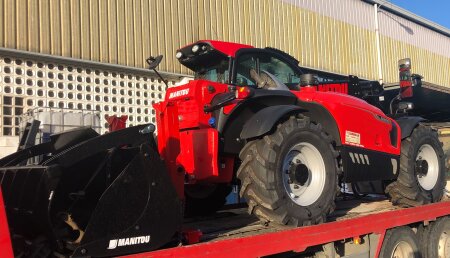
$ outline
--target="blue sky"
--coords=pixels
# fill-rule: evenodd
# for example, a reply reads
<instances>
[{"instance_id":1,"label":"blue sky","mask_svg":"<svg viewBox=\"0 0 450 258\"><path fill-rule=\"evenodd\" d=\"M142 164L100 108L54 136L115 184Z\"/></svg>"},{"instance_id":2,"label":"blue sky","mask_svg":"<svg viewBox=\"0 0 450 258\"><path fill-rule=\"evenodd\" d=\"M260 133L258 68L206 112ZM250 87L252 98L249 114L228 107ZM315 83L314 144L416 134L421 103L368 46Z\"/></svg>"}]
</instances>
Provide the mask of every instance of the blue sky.
<instances>
[{"instance_id":1,"label":"blue sky","mask_svg":"<svg viewBox=\"0 0 450 258\"><path fill-rule=\"evenodd\" d=\"M391 0L390 2L427 19L443 26L450 29L450 0Z\"/></svg>"}]
</instances>

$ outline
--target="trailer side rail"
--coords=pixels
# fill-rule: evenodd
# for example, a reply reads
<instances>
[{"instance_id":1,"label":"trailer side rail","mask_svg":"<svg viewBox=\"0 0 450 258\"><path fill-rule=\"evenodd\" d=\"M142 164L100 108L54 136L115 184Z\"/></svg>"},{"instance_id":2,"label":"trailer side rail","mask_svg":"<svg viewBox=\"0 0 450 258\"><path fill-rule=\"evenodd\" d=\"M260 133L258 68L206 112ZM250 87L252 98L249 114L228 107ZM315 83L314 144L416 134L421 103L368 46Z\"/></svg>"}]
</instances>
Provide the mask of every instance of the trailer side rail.
<instances>
[{"instance_id":1,"label":"trailer side rail","mask_svg":"<svg viewBox=\"0 0 450 258\"><path fill-rule=\"evenodd\" d=\"M380 235L375 257L377 258L385 232L387 229L419 222L424 221L432 221L440 217L448 215L450 211L450 201L444 201L444 202L409 208L373 214L355 218L312 226L290 229L277 232L251 236L247 237L208 242L188 246L184 246L127 256L127 258L136 257L228 257L260 257L290 251L301 252L310 247L373 233Z\"/></svg>"}]
</instances>

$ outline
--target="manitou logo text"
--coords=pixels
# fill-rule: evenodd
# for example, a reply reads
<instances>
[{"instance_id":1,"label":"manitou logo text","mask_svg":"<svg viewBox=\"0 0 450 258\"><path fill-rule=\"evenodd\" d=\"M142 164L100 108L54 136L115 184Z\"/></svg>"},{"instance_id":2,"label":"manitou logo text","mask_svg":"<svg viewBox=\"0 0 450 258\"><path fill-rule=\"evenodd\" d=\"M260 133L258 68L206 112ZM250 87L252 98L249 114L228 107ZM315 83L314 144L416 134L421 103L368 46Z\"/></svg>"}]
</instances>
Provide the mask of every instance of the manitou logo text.
<instances>
[{"instance_id":1,"label":"manitou logo text","mask_svg":"<svg viewBox=\"0 0 450 258\"><path fill-rule=\"evenodd\" d=\"M117 247L127 246L132 245L145 244L150 242L150 236L148 235L146 236L142 236L134 237L119 239L113 239L109 241L109 245L107 249L114 249Z\"/></svg>"},{"instance_id":2,"label":"manitou logo text","mask_svg":"<svg viewBox=\"0 0 450 258\"><path fill-rule=\"evenodd\" d=\"M169 99L171 99L176 97L185 96L183 95L188 95L189 91L189 87L188 89L178 90L180 91L171 92L169 95Z\"/></svg>"}]
</instances>

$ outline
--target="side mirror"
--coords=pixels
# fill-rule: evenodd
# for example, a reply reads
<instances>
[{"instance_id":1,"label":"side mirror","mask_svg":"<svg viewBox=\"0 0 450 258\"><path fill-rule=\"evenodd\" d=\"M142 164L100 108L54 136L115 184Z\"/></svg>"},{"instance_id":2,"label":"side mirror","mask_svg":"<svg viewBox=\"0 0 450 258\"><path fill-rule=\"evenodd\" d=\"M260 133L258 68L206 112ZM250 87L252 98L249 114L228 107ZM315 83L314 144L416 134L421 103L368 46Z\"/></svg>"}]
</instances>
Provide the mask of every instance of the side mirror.
<instances>
[{"instance_id":1,"label":"side mirror","mask_svg":"<svg viewBox=\"0 0 450 258\"><path fill-rule=\"evenodd\" d=\"M149 69L152 70L156 69L162 60L163 59L163 55L160 55L155 57L151 56L147 59L146 60L147 64L149 65Z\"/></svg>"},{"instance_id":2,"label":"side mirror","mask_svg":"<svg viewBox=\"0 0 450 258\"><path fill-rule=\"evenodd\" d=\"M404 113L405 113L410 110L414 109L414 104L411 102L399 102L398 105L397 112Z\"/></svg>"}]
</instances>

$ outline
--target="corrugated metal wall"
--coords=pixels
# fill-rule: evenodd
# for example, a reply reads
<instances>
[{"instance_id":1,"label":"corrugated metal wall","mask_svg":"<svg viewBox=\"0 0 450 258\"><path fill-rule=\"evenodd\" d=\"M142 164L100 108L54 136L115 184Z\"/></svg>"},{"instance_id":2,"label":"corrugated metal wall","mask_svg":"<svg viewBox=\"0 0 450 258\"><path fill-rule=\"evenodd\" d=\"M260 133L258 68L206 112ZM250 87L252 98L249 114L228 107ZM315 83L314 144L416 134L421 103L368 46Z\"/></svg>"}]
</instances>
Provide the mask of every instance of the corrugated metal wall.
<instances>
[{"instance_id":1,"label":"corrugated metal wall","mask_svg":"<svg viewBox=\"0 0 450 258\"><path fill-rule=\"evenodd\" d=\"M189 72L180 66L173 56L176 48L200 39L216 39L250 44L260 47L271 46L279 48L297 57L303 65L344 74L352 74L371 79L378 79L373 18L374 14L372 6L359 0L263 0L259 1L247 0L54 0L0 0L0 46L10 48L138 67L144 67L144 61L147 56L162 53L167 57L161 67L164 71L185 73ZM415 72L424 74L427 81L446 86L450 85L450 75L441 71L450 71L450 55L436 47L426 47L409 38L405 41L392 36L405 22L398 17L389 13L390 18L380 17L380 26L388 26L381 33L384 80L388 82L397 82L397 60L407 56L412 58ZM410 36L418 39L427 35L442 39L433 40L435 44L440 44L450 50L450 38L420 27ZM389 22L389 18L398 22Z\"/></svg>"}]
</instances>

